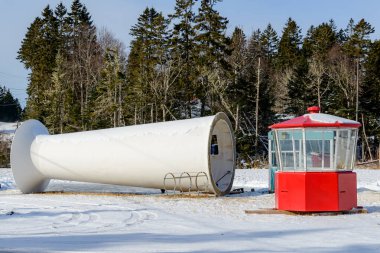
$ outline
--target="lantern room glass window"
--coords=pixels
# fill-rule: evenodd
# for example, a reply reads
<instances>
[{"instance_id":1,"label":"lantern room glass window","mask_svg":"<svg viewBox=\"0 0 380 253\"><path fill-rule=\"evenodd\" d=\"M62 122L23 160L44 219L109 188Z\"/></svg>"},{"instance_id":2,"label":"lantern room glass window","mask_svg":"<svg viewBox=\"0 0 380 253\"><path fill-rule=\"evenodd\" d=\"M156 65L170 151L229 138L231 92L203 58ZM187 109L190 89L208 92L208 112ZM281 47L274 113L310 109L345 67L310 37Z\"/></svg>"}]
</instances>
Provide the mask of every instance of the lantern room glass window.
<instances>
[{"instance_id":1,"label":"lantern room glass window","mask_svg":"<svg viewBox=\"0 0 380 253\"><path fill-rule=\"evenodd\" d=\"M280 169L284 171L329 171L352 170L355 160L357 133L357 129L305 129L274 129L276 145L272 145L276 148L276 156L279 162Z\"/></svg>"},{"instance_id":2,"label":"lantern room glass window","mask_svg":"<svg viewBox=\"0 0 380 253\"><path fill-rule=\"evenodd\" d=\"M295 130L275 130L277 135L278 145L276 145L277 151L280 155L278 156L280 167L283 170L288 171L299 170L303 170L304 158L303 153L302 130L293 129Z\"/></svg>"},{"instance_id":3,"label":"lantern room glass window","mask_svg":"<svg viewBox=\"0 0 380 253\"><path fill-rule=\"evenodd\" d=\"M306 153L305 151L306 159L306 170L315 170L319 171L328 170L333 170L333 157L334 135L334 130L321 130L305 129L305 137Z\"/></svg>"},{"instance_id":4,"label":"lantern room glass window","mask_svg":"<svg viewBox=\"0 0 380 253\"><path fill-rule=\"evenodd\" d=\"M349 130L343 129L345 130L338 130L337 132L337 136L336 141L337 139L336 149L335 166L336 170L347 170L347 168L351 168L349 169L352 170L354 162L354 158L356 153L356 148L357 130Z\"/></svg>"},{"instance_id":5,"label":"lantern room glass window","mask_svg":"<svg viewBox=\"0 0 380 253\"><path fill-rule=\"evenodd\" d=\"M269 161L270 167L275 167L279 166L277 164L276 145L276 143L272 136L271 136L272 138L268 140L269 148L268 146L269 152L269 157L270 157Z\"/></svg>"}]
</instances>

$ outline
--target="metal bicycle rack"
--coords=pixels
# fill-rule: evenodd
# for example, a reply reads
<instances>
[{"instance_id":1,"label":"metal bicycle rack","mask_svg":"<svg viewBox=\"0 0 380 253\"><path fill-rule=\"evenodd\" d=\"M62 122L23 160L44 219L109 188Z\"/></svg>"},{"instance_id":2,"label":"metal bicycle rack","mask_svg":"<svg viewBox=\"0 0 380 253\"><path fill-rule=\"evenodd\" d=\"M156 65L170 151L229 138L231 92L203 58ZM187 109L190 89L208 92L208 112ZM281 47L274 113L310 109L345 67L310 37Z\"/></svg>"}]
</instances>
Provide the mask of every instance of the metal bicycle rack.
<instances>
[{"instance_id":1,"label":"metal bicycle rack","mask_svg":"<svg viewBox=\"0 0 380 253\"><path fill-rule=\"evenodd\" d=\"M208 193L209 179L206 173L204 172L198 172L196 175L195 180L195 184L198 194L203 193ZM200 177L201 178L204 177L205 179L205 181L203 185L198 185L200 184L198 182ZM203 190L201 187L203 186Z\"/></svg>"},{"instance_id":2,"label":"metal bicycle rack","mask_svg":"<svg viewBox=\"0 0 380 253\"><path fill-rule=\"evenodd\" d=\"M208 193L209 178L205 172L184 172L176 174L170 172L165 175L163 185L164 183L164 192L169 193L170 190L174 195L178 190L180 194L185 194L185 193L189 194L194 191L199 194L204 193ZM168 188L169 180L173 180L174 188ZM188 184L184 184L185 179L188 179ZM202 182L200 178L204 178Z\"/></svg>"}]
</instances>

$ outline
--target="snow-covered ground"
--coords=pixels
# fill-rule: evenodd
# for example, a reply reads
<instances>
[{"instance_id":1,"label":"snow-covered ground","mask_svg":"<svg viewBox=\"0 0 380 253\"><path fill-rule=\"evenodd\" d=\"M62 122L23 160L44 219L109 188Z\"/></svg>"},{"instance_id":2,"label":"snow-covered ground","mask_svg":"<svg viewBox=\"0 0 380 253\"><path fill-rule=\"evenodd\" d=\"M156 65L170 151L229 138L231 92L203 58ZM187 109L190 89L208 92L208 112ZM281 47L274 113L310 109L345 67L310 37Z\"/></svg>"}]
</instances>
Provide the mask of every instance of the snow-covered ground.
<instances>
[{"instance_id":1,"label":"snow-covered ground","mask_svg":"<svg viewBox=\"0 0 380 253\"><path fill-rule=\"evenodd\" d=\"M48 189L52 193L22 195L15 186L10 168L0 170L0 252L179 252L380 252L380 170L358 170L358 204L368 208L369 214L329 216L246 215L243 211L264 208L274 207L274 194L266 194L267 182L267 170L237 170L233 187L245 187L246 193L220 197L186 198L160 194L157 190L52 180ZM65 193L56 193L64 189ZM254 188L254 192L249 191Z\"/></svg>"}]
</instances>

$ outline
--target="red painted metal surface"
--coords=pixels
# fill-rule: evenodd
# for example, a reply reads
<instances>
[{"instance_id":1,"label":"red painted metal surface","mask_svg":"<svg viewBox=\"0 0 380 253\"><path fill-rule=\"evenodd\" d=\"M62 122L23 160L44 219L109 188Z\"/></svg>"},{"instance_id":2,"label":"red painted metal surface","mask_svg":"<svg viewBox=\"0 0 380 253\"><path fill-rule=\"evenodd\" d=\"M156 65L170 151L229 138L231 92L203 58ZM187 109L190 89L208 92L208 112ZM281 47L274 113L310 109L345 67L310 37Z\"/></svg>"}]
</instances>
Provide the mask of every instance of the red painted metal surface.
<instances>
[{"instance_id":1,"label":"red painted metal surface","mask_svg":"<svg viewBox=\"0 0 380 253\"><path fill-rule=\"evenodd\" d=\"M312 107L308 107L307 110L309 113L319 113L320 111L320 107L316 106L310 106Z\"/></svg>"},{"instance_id":2,"label":"red painted metal surface","mask_svg":"<svg viewBox=\"0 0 380 253\"><path fill-rule=\"evenodd\" d=\"M275 192L276 208L280 210L313 212L334 211L341 211L350 210L357 207L356 173L352 172L276 172L276 183Z\"/></svg>"},{"instance_id":3,"label":"red painted metal surface","mask_svg":"<svg viewBox=\"0 0 380 253\"><path fill-rule=\"evenodd\" d=\"M327 114L319 113L320 109L318 106L312 106L306 110L310 113L289 120L271 125L268 127L272 129L289 128L308 128L317 127L315 128L321 127L356 128L360 127L362 125L358 122L354 121L332 115Z\"/></svg>"},{"instance_id":4,"label":"red painted metal surface","mask_svg":"<svg viewBox=\"0 0 380 253\"><path fill-rule=\"evenodd\" d=\"M324 122L312 120L308 114L298 117L279 123L271 125L269 128L273 129L288 128L302 128L323 127L334 127L353 128L357 128L361 126L361 124L359 123L347 123L338 121L332 122Z\"/></svg>"},{"instance_id":5,"label":"red painted metal surface","mask_svg":"<svg viewBox=\"0 0 380 253\"><path fill-rule=\"evenodd\" d=\"M349 210L353 208L354 207L352 206L357 207L357 180L356 173L350 172L352 173L341 173L339 177L339 208L342 210Z\"/></svg>"}]
</instances>

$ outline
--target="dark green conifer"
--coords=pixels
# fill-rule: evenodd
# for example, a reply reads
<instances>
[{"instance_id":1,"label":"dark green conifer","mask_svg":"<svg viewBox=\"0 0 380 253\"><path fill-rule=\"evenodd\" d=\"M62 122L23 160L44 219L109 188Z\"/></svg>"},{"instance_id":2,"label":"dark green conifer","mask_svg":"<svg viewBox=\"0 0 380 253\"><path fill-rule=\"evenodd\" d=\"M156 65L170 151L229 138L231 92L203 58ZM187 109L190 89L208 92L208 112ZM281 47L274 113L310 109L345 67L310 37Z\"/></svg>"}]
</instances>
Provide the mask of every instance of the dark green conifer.
<instances>
[{"instance_id":1,"label":"dark green conifer","mask_svg":"<svg viewBox=\"0 0 380 253\"><path fill-rule=\"evenodd\" d=\"M58 22L49 6L48 6L43 10L41 18L37 17L28 29L18 53L18 59L23 62L26 68L31 70L29 77L29 84L27 89L28 97L26 111L26 118L35 118L44 121L45 117L49 114L49 109L44 106L46 100L45 91L51 87L51 82L50 77L55 66L55 56L57 53L59 48L58 31Z\"/></svg>"},{"instance_id":2,"label":"dark green conifer","mask_svg":"<svg viewBox=\"0 0 380 253\"><path fill-rule=\"evenodd\" d=\"M176 5L174 9L174 13L169 17L173 23L173 29L170 38L170 48L173 60L182 65L181 74L177 82L177 91L176 96L179 102L179 111L185 111L186 117L191 117L191 109L190 102L195 94L193 88L195 85L197 74L197 70L194 66L196 61L196 51L197 47L195 39L196 32L194 27L195 17L194 8L195 0L176 0Z\"/></svg>"},{"instance_id":3,"label":"dark green conifer","mask_svg":"<svg viewBox=\"0 0 380 253\"><path fill-rule=\"evenodd\" d=\"M206 107L210 107L212 109L209 113L216 109L217 99L214 93L212 76L224 75L228 75L227 71L229 67L226 58L230 53L228 47L230 42L228 37L225 36L228 20L220 15L218 11L215 8L216 3L220 2L220 0L202 0L197 14L195 18L195 28L197 33L195 38L197 45L197 66L199 69L199 77L197 85L195 87L195 96L200 99L201 105L200 115L206 115ZM215 70L220 71L218 74Z\"/></svg>"},{"instance_id":4,"label":"dark green conifer","mask_svg":"<svg viewBox=\"0 0 380 253\"><path fill-rule=\"evenodd\" d=\"M296 66L299 62L301 57L301 47L302 41L301 30L297 24L293 19L289 18L283 29L283 32L279 43L278 54L278 66L281 68L287 68Z\"/></svg>"},{"instance_id":5,"label":"dark green conifer","mask_svg":"<svg viewBox=\"0 0 380 253\"><path fill-rule=\"evenodd\" d=\"M0 121L3 122L14 122L20 120L21 116L21 108L18 99L13 97L13 96L9 89L8 89L4 86L0 86Z\"/></svg>"}]
</instances>

